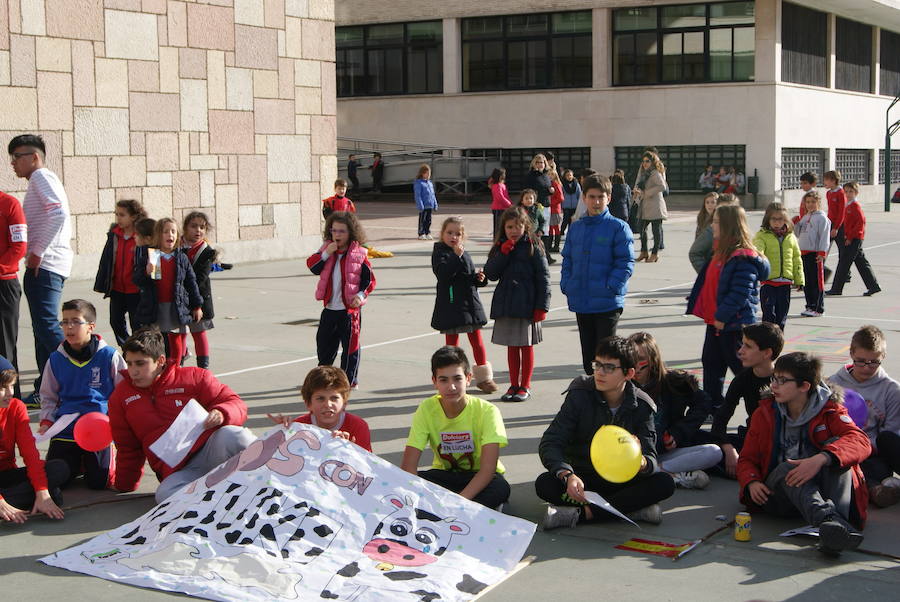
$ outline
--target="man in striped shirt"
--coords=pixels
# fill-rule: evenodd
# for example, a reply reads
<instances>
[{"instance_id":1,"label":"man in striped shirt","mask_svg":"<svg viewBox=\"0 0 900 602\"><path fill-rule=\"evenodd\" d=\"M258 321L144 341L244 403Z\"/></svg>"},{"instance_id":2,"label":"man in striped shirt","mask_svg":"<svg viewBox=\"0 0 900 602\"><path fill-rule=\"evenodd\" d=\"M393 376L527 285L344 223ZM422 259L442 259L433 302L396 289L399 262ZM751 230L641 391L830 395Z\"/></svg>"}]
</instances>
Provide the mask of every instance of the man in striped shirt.
<instances>
[{"instance_id":1,"label":"man in striped shirt","mask_svg":"<svg viewBox=\"0 0 900 602\"><path fill-rule=\"evenodd\" d=\"M17 176L29 180L23 204L28 230L25 274L23 280L24 293L28 301L34 336L36 357L39 373L35 383L35 392L27 401L29 405L40 402L38 392L45 363L64 337L58 322L60 304L64 280L70 275L73 257L70 241L72 233L68 199L58 176L45 167L45 147L43 139L38 135L24 134L13 138L7 146L12 166Z\"/></svg>"}]
</instances>

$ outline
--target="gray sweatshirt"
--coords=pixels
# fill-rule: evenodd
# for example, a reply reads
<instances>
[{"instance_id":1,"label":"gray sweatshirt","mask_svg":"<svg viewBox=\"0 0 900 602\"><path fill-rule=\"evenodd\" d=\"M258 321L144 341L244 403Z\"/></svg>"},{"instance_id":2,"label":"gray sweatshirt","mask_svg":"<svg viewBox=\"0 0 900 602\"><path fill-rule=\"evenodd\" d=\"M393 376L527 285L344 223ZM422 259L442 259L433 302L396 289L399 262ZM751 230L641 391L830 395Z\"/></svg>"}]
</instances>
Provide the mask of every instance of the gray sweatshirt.
<instances>
[{"instance_id":1,"label":"gray sweatshirt","mask_svg":"<svg viewBox=\"0 0 900 602\"><path fill-rule=\"evenodd\" d=\"M824 384L819 383L814 393L810 395L799 417L795 420L789 417L786 404L775 403L776 410L782 415L782 426L780 436L781 450L781 461L788 459L801 459L813 456L821 452L813 445L808 436L808 424L821 410L833 392Z\"/></svg>"},{"instance_id":2,"label":"gray sweatshirt","mask_svg":"<svg viewBox=\"0 0 900 602\"><path fill-rule=\"evenodd\" d=\"M890 377L882 367L868 380L862 383L856 381L852 375L853 365L851 364L842 368L828 379L834 383L858 393L865 399L868 410L868 416L865 426L860 425L869 437L874 450L876 436L883 431L889 431L900 435L900 383Z\"/></svg>"},{"instance_id":3,"label":"gray sweatshirt","mask_svg":"<svg viewBox=\"0 0 900 602\"><path fill-rule=\"evenodd\" d=\"M830 233L831 223L824 211L820 210L813 211L815 212L805 214L796 225L795 230L800 250L805 251L827 252L830 244Z\"/></svg>"}]
</instances>

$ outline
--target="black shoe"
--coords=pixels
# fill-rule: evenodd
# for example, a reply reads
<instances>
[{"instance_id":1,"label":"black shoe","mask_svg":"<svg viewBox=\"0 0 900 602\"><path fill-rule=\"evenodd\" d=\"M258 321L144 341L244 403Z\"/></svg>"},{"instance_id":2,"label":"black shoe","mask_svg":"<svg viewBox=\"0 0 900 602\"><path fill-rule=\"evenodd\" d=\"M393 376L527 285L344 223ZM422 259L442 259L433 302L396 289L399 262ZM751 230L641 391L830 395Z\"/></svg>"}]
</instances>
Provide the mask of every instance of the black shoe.
<instances>
[{"instance_id":1,"label":"black shoe","mask_svg":"<svg viewBox=\"0 0 900 602\"><path fill-rule=\"evenodd\" d=\"M549 265L552 265L556 263L557 261L555 258L548 256L547 259Z\"/></svg>"},{"instance_id":2,"label":"black shoe","mask_svg":"<svg viewBox=\"0 0 900 602\"><path fill-rule=\"evenodd\" d=\"M881 291L880 286L879 288L873 289L868 290L863 293L863 296L869 297L874 295Z\"/></svg>"},{"instance_id":3,"label":"black shoe","mask_svg":"<svg viewBox=\"0 0 900 602\"><path fill-rule=\"evenodd\" d=\"M506 393L501 396L500 401L508 402L514 400L515 395L518 391L518 387L510 386Z\"/></svg>"},{"instance_id":4,"label":"black shoe","mask_svg":"<svg viewBox=\"0 0 900 602\"><path fill-rule=\"evenodd\" d=\"M529 389L524 387L519 387L514 395L510 401L522 402L528 399L531 395Z\"/></svg>"},{"instance_id":5,"label":"black shoe","mask_svg":"<svg viewBox=\"0 0 900 602\"><path fill-rule=\"evenodd\" d=\"M840 292L834 291L830 289L826 291L823 293L827 296L841 296L843 292Z\"/></svg>"},{"instance_id":6,"label":"black shoe","mask_svg":"<svg viewBox=\"0 0 900 602\"><path fill-rule=\"evenodd\" d=\"M844 520L837 516L833 516L820 523L819 528L819 549L827 555L834 556L838 555L844 550L858 548L863 540L863 535L855 529Z\"/></svg>"}]
</instances>

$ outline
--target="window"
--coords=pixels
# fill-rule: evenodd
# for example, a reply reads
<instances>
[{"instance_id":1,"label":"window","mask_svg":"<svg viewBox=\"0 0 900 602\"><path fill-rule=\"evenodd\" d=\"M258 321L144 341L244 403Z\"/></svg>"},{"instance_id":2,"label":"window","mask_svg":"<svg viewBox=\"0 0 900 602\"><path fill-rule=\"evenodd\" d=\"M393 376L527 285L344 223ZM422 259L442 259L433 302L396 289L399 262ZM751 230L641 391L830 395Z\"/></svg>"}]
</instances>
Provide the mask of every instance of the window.
<instances>
[{"instance_id":1,"label":"window","mask_svg":"<svg viewBox=\"0 0 900 602\"><path fill-rule=\"evenodd\" d=\"M660 146L656 148L666 169L666 180L671 191L691 191L699 189L699 177L709 163L717 170L721 166L734 166L738 172L745 172L746 149L744 145L694 145L690 146ZM645 147L637 146L615 147L615 167L624 170L626 182L630 186L634 185Z\"/></svg>"},{"instance_id":2,"label":"window","mask_svg":"<svg viewBox=\"0 0 900 602\"><path fill-rule=\"evenodd\" d=\"M337 94L340 97L374 95L431 93L440 93L443 89L442 56L442 21L423 22L380 24L376 25L341 27L336 28L336 60Z\"/></svg>"},{"instance_id":3,"label":"window","mask_svg":"<svg viewBox=\"0 0 900 602\"><path fill-rule=\"evenodd\" d=\"M529 148L507 149L468 149L465 155L492 158L498 160L506 170L506 183L509 190L516 192L521 190L532 159L535 154L549 152L553 152L560 175L566 169L571 169L576 172L591 165L590 147L570 147L566 148Z\"/></svg>"},{"instance_id":4,"label":"window","mask_svg":"<svg viewBox=\"0 0 900 602\"><path fill-rule=\"evenodd\" d=\"M827 58L827 43L828 37L826 13L784 2L782 6L782 81L826 87L828 85Z\"/></svg>"},{"instance_id":5,"label":"window","mask_svg":"<svg viewBox=\"0 0 900 602\"><path fill-rule=\"evenodd\" d=\"M880 94L895 97L900 95L900 34L882 29L880 33Z\"/></svg>"},{"instance_id":6,"label":"window","mask_svg":"<svg viewBox=\"0 0 900 602\"><path fill-rule=\"evenodd\" d=\"M783 148L781 162L781 190L800 189L799 177L806 172L814 172L820 179L825 171L825 165L826 153L825 149L805 148Z\"/></svg>"},{"instance_id":7,"label":"window","mask_svg":"<svg viewBox=\"0 0 900 602\"><path fill-rule=\"evenodd\" d=\"M864 24L838 17L836 21L835 64L835 87L839 89L866 92L872 92L872 27Z\"/></svg>"},{"instance_id":8,"label":"window","mask_svg":"<svg viewBox=\"0 0 900 602\"><path fill-rule=\"evenodd\" d=\"M871 152L867 149L835 149L835 167L841 174L841 178L843 182L855 180L862 185L871 183Z\"/></svg>"},{"instance_id":9,"label":"window","mask_svg":"<svg viewBox=\"0 0 900 602\"><path fill-rule=\"evenodd\" d=\"M891 183L900 183L900 150L891 149ZM879 184L883 185L885 181L885 172L884 168L885 150L881 149L879 152Z\"/></svg>"},{"instance_id":10,"label":"window","mask_svg":"<svg viewBox=\"0 0 900 602\"><path fill-rule=\"evenodd\" d=\"M754 2L739 1L704 4L618 9L613 11L613 85L632 85L670 83L693 83L727 81L750 81L754 80L755 24Z\"/></svg>"},{"instance_id":11,"label":"window","mask_svg":"<svg viewBox=\"0 0 900 602\"><path fill-rule=\"evenodd\" d=\"M592 83L592 54L591 11L580 11L564 13L515 15L504 17L483 17L462 19L463 90L467 92L491 90L590 87Z\"/></svg>"}]
</instances>

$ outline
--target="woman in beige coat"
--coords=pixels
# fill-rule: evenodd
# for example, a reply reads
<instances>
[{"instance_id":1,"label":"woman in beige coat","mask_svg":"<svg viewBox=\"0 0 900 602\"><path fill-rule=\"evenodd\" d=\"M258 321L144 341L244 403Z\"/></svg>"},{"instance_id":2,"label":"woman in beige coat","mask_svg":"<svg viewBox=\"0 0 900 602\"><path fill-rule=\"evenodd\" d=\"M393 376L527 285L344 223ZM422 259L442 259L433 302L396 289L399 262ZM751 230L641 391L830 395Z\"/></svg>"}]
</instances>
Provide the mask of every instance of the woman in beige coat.
<instances>
[{"instance_id":1,"label":"woman in beige coat","mask_svg":"<svg viewBox=\"0 0 900 602\"><path fill-rule=\"evenodd\" d=\"M658 253L663 247L663 227L662 223L667 217L667 209L664 194L667 190L664 166L656 153L647 151L642 156L641 169L635 189L635 193L639 196L640 233L641 251L636 261L658 262ZM648 255L647 225L651 226L653 237L652 252Z\"/></svg>"}]
</instances>

